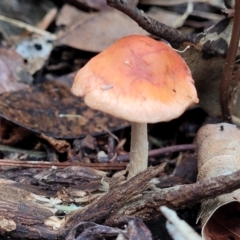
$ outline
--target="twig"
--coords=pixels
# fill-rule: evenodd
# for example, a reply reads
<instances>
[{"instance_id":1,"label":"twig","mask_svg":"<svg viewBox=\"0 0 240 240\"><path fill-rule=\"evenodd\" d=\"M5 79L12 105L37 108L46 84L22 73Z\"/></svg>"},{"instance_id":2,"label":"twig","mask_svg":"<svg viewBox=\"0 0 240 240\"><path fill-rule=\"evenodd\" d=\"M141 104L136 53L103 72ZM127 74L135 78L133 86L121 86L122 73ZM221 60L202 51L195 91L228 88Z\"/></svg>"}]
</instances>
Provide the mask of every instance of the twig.
<instances>
[{"instance_id":1,"label":"twig","mask_svg":"<svg viewBox=\"0 0 240 240\"><path fill-rule=\"evenodd\" d=\"M164 154L170 153L182 151L192 151L196 150L196 145L194 144L184 144L182 145L176 145L160 148L152 150L150 150L148 155L149 157L153 157L161 155L166 155ZM129 159L129 154L125 154L127 155L120 155L116 157L117 161L128 161Z\"/></svg>"},{"instance_id":2,"label":"twig","mask_svg":"<svg viewBox=\"0 0 240 240\"><path fill-rule=\"evenodd\" d=\"M52 168L50 167L64 168L72 166L76 166L89 167L100 170L122 170L126 168L127 164L128 163L81 163L65 162L59 163L61 162L54 162L32 161L24 161L14 160L4 159L0 159L0 170L2 166L14 167L18 167L37 168Z\"/></svg>"},{"instance_id":3,"label":"twig","mask_svg":"<svg viewBox=\"0 0 240 240\"><path fill-rule=\"evenodd\" d=\"M173 44L175 43L177 44L181 44L185 42L189 44L197 44L197 35L183 33L164 24L159 22L148 16L141 10L133 6L128 5L128 1L126 0L107 0L108 5L115 8L129 16L131 18L138 23L140 27L141 27L150 33L154 35L165 39Z\"/></svg>"},{"instance_id":4,"label":"twig","mask_svg":"<svg viewBox=\"0 0 240 240\"><path fill-rule=\"evenodd\" d=\"M6 17L2 15L0 15L0 20L6 22L7 22L11 24L20 28L22 28L30 32L38 34L42 36L48 37L52 39L50 40L54 40L56 39L56 35L49 32L41 29L37 27L27 24L23 22Z\"/></svg>"},{"instance_id":5,"label":"twig","mask_svg":"<svg viewBox=\"0 0 240 240\"><path fill-rule=\"evenodd\" d=\"M240 32L240 1L238 0L239 1L235 1L235 10L233 22L232 35L229 48L227 52L226 61L223 73L223 76L220 85L220 99L223 118L226 122L231 122L230 106L230 102L229 89L231 85L232 73L235 62L237 50L239 42Z\"/></svg>"},{"instance_id":6,"label":"twig","mask_svg":"<svg viewBox=\"0 0 240 240\"><path fill-rule=\"evenodd\" d=\"M124 220L126 215L133 217L138 217L145 221L146 220L150 220L156 218L161 215L161 210L160 212L159 207L164 205L170 208L175 209L180 209L192 206L204 200L215 197L219 195L229 193L239 188L240 188L240 169L232 174L220 176L200 181L196 183L192 184L176 186L170 188L160 189L146 193L144 195L134 199L125 204L123 207L114 213L112 215L105 223L108 225L117 225Z\"/></svg>"},{"instance_id":7,"label":"twig","mask_svg":"<svg viewBox=\"0 0 240 240\"><path fill-rule=\"evenodd\" d=\"M56 18L58 11L58 9L54 7L55 8L51 8L46 14L43 18L37 25L37 27L44 30L47 29L54 20Z\"/></svg>"},{"instance_id":8,"label":"twig","mask_svg":"<svg viewBox=\"0 0 240 240\"><path fill-rule=\"evenodd\" d=\"M89 167L100 170L122 170L126 168L127 164L127 163L94 163L83 163L65 162L59 163L61 162L52 162L34 161L18 160L4 159L0 159L0 169L2 166L15 167L40 168L52 168L50 167L64 168L72 166L76 166ZM169 153L183 151L191 151L196 150L196 145L194 144L186 144L182 145L176 145L157 149L151 150L149 152L149 157L152 157L162 155ZM117 157L117 161L121 162L124 161L129 161L129 154L125 154L127 155L121 155ZM31 152L25 152L25 149L23 152L28 154ZM0 147L1 149L1 144Z\"/></svg>"},{"instance_id":9,"label":"twig","mask_svg":"<svg viewBox=\"0 0 240 240\"><path fill-rule=\"evenodd\" d=\"M21 149L14 147L0 144L0 151L6 153L13 153L13 152L24 156L24 155L28 157L35 160L30 160L33 161L37 160L39 161L47 157L46 152L42 151L31 150ZM23 160L22 158L21 160Z\"/></svg>"}]
</instances>

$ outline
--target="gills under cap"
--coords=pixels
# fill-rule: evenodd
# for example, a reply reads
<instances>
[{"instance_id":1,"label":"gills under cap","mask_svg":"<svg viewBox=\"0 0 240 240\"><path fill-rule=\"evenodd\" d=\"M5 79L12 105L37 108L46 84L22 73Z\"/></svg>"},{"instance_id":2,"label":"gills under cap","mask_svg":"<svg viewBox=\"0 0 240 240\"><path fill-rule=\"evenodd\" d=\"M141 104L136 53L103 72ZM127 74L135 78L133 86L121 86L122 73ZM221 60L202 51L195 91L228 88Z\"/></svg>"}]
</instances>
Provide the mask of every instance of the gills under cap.
<instances>
[{"instance_id":1,"label":"gills under cap","mask_svg":"<svg viewBox=\"0 0 240 240\"><path fill-rule=\"evenodd\" d=\"M184 61L170 46L163 42L159 42L146 36L133 35L121 39L105 50L90 60L84 67L80 69L75 78L72 89L72 93L77 96L84 97L85 103L90 107L129 121L143 123L147 122L152 123L164 121L169 121L179 116L191 105L198 102L197 94L191 74L190 70Z\"/></svg>"}]
</instances>

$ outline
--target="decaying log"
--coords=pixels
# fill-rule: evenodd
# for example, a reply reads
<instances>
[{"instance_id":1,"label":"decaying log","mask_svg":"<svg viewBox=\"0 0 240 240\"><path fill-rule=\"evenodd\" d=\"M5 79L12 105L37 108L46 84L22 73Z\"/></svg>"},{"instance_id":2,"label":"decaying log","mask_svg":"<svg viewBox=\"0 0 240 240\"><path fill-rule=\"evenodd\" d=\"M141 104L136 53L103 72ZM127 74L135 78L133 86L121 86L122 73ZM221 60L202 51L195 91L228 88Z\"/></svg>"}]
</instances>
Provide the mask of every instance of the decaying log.
<instances>
[{"instance_id":1,"label":"decaying log","mask_svg":"<svg viewBox=\"0 0 240 240\"><path fill-rule=\"evenodd\" d=\"M39 182L42 187L35 186L3 179L0 179L0 231L1 239L10 237L10 239L45 239L49 240L54 239L64 239L64 234L60 233L61 226L64 225L64 218L55 218L56 206L66 205L72 202L80 202L83 198L83 205L87 204L100 195L105 194L108 189L106 185L104 189L102 178L106 176L106 172L99 171L89 168L77 166L73 166L63 169L52 168L38 173L31 176L36 182ZM59 187L60 182L66 186L71 185L67 188ZM31 172L28 172L25 168L25 174L31 175ZM98 194L94 195L93 191L98 191ZM43 190L48 188L52 190Z\"/></svg>"},{"instance_id":2,"label":"decaying log","mask_svg":"<svg viewBox=\"0 0 240 240\"><path fill-rule=\"evenodd\" d=\"M156 167L152 167L128 181L118 184L111 188L108 193L104 194L93 202L80 210L77 210L69 214L63 219L52 218L54 215L53 207L45 205L44 201L41 200L41 196L34 194L29 191L21 189L21 186L11 181L1 180L0 185L1 190L0 199L0 232L2 237L9 236L12 238L23 239L65 239L66 235L78 224L85 221L100 223L111 225L119 224L134 217L139 217L146 221L157 217L161 214L159 207L163 205L176 209L185 207L199 202L203 199L214 197L219 194L230 192L240 187L240 171L232 174L201 181L193 184L183 185L163 189L159 189L152 183L148 182L160 173L164 169L163 165ZM49 198L53 196L43 192L40 193ZM62 177L66 177L66 173L62 173ZM49 224L50 219L55 223ZM33 185L30 190L33 192Z\"/></svg>"},{"instance_id":3,"label":"decaying log","mask_svg":"<svg viewBox=\"0 0 240 240\"><path fill-rule=\"evenodd\" d=\"M74 211L66 216L66 220L62 220L53 219L56 221L55 230L46 222L54 216L54 211L53 207L47 207L43 201L41 201L41 197L28 191L16 186L15 182L5 180L1 180L0 185L1 190L0 199L0 231L3 236L10 236L19 239L23 238L28 239L64 239L66 235L74 226L83 221L88 221L103 222L110 214L112 212L120 208L128 201L136 196L141 195L142 192L148 188L149 181L164 169L165 164L157 167L151 167L131 180L114 187L106 194L101 197L81 210ZM49 171L50 179L54 178ZM62 173L63 177L68 173ZM71 167L69 170L73 170ZM47 197L47 191L45 195Z\"/></svg>"},{"instance_id":4,"label":"decaying log","mask_svg":"<svg viewBox=\"0 0 240 240\"><path fill-rule=\"evenodd\" d=\"M51 208L49 208L39 203L34 194L20 188L14 186L14 182L6 180L1 179L0 184L0 231L2 235L8 235L13 238L22 239L46 239L50 240L52 239L56 239L56 234L57 232L48 227L44 224L44 220L54 215Z\"/></svg>"}]
</instances>

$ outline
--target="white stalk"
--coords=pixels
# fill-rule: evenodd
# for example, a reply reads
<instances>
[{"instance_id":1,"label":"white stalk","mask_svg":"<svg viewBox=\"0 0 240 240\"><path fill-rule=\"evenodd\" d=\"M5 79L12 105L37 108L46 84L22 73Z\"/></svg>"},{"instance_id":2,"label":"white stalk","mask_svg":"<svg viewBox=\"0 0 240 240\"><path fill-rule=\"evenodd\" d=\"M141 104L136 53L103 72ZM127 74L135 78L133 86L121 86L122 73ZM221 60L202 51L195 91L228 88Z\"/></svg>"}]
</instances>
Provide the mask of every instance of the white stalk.
<instances>
[{"instance_id":1,"label":"white stalk","mask_svg":"<svg viewBox=\"0 0 240 240\"><path fill-rule=\"evenodd\" d=\"M130 155L130 159L128 178L129 179L133 177L137 174L147 169L148 159L148 150L147 129L147 123L137 123L133 122L131 128L131 138Z\"/></svg>"}]
</instances>

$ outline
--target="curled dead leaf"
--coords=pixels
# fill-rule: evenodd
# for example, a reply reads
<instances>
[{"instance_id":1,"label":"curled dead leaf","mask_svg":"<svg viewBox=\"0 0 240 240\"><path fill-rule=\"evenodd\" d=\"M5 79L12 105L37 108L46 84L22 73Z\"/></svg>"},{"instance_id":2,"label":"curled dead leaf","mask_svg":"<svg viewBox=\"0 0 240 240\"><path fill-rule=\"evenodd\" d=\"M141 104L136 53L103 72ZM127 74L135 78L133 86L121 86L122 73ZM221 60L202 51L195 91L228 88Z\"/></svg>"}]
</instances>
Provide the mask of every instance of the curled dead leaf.
<instances>
[{"instance_id":1,"label":"curled dead leaf","mask_svg":"<svg viewBox=\"0 0 240 240\"><path fill-rule=\"evenodd\" d=\"M240 131L235 125L224 123L212 124L206 125L200 129L197 135L198 155L198 167L199 171L198 176L198 180L207 179L213 177L230 174L240 169L240 164L239 160L240 154ZM240 189L228 194L221 195L216 198L203 201L199 218L201 218L203 239L240 239L240 217L239 219L240 211Z\"/></svg>"}]
</instances>

